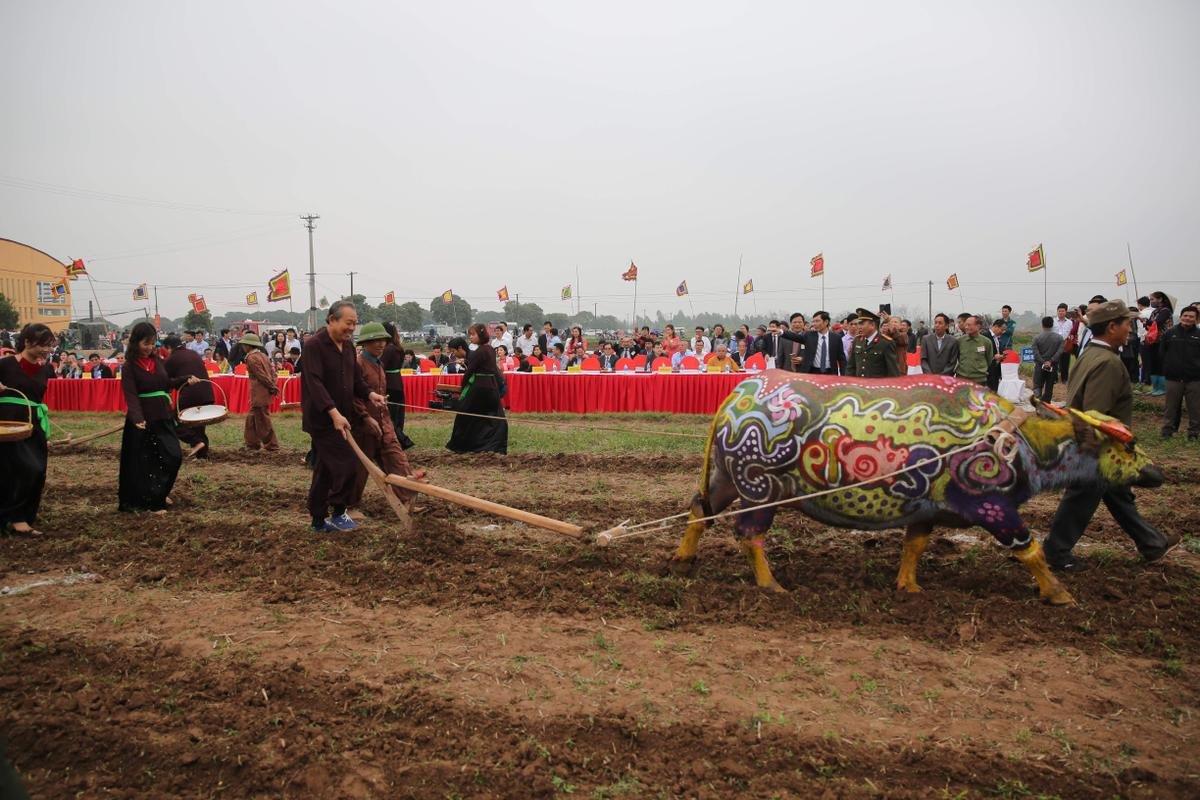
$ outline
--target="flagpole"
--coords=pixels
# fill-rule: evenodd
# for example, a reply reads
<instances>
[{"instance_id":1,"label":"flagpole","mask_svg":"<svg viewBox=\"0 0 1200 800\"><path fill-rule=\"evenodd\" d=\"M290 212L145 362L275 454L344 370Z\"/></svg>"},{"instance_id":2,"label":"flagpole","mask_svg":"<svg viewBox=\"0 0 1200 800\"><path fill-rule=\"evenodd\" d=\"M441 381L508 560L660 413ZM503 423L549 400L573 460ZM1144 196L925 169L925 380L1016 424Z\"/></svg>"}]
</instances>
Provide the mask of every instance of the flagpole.
<instances>
[{"instance_id":1,"label":"flagpole","mask_svg":"<svg viewBox=\"0 0 1200 800\"><path fill-rule=\"evenodd\" d=\"M1048 269L1044 254L1044 250L1040 244L1038 249L1041 251L1044 288L1043 318L1048 315Z\"/></svg>"},{"instance_id":2,"label":"flagpole","mask_svg":"<svg viewBox=\"0 0 1200 800\"><path fill-rule=\"evenodd\" d=\"M576 310L574 315L578 316L580 310L582 294L581 288L579 267L577 265L576 269L577 279L575 287L578 295L575 299Z\"/></svg>"},{"instance_id":3,"label":"flagpole","mask_svg":"<svg viewBox=\"0 0 1200 800\"><path fill-rule=\"evenodd\" d=\"M742 263L743 255L739 253L739 262L737 282L735 289L735 301L733 311L734 320L737 319L738 293L740 292L742 287L740 278L742 273Z\"/></svg>"},{"instance_id":4,"label":"flagpole","mask_svg":"<svg viewBox=\"0 0 1200 800\"><path fill-rule=\"evenodd\" d=\"M96 304L96 308L102 318L104 315L98 299L94 285L89 272L84 273L88 280L89 286Z\"/></svg>"},{"instance_id":5,"label":"flagpole","mask_svg":"<svg viewBox=\"0 0 1200 800\"><path fill-rule=\"evenodd\" d=\"M821 278L822 282L821 293L822 302L821 303L822 309L826 308L825 295L825 284L823 262L822 263L822 269Z\"/></svg>"},{"instance_id":6,"label":"flagpole","mask_svg":"<svg viewBox=\"0 0 1200 800\"><path fill-rule=\"evenodd\" d=\"M1139 299L1141 296L1137 285L1136 274L1133 266L1130 243L1127 240L1127 252L1131 276L1130 276L1133 282L1135 296L1136 294Z\"/></svg>"}]
</instances>

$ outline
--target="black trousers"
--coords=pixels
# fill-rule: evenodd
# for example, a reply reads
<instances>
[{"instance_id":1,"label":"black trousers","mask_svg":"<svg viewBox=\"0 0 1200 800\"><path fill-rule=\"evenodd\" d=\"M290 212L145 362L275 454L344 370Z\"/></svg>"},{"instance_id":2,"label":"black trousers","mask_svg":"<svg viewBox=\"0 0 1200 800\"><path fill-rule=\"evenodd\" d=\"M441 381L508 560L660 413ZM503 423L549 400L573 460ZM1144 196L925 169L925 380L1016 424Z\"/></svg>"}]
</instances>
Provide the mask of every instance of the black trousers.
<instances>
[{"instance_id":1,"label":"black trousers","mask_svg":"<svg viewBox=\"0 0 1200 800\"><path fill-rule=\"evenodd\" d=\"M174 419L147 421L145 430L137 428L127 417L123 431L118 478L119 511L161 510L167 507L165 501L175 483L182 461L182 454Z\"/></svg>"},{"instance_id":2,"label":"black trousers","mask_svg":"<svg viewBox=\"0 0 1200 800\"><path fill-rule=\"evenodd\" d=\"M1133 493L1130 487L1107 487L1097 484L1070 485L1065 492L1051 524L1050 532L1043 544L1046 560L1055 567L1070 561L1071 551L1083 534L1102 500L1118 524L1134 542L1140 554L1151 557L1166 546L1166 537L1141 516L1137 510Z\"/></svg>"},{"instance_id":3,"label":"black trousers","mask_svg":"<svg viewBox=\"0 0 1200 800\"><path fill-rule=\"evenodd\" d=\"M1039 365L1035 363L1033 372L1034 382L1034 394L1041 400L1049 403L1052 399L1053 391L1058 374L1057 369L1045 370Z\"/></svg>"},{"instance_id":4,"label":"black trousers","mask_svg":"<svg viewBox=\"0 0 1200 800\"><path fill-rule=\"evenodd\" d=\"M36 520L45 487L48 458L47 441L40 427L36 425L30 437L24 440L0 443L0 526L22 521L32 526Z\"/></svg>"},{"instance_id":5,"label":"black trousers","mask_svg":"<svg viewBox=\"0 0 1200 800\"><path fill-rule=\"evenodd\" d=\"M325 519L330 505L347 506L352 496L356 472L360 462L350 446L340 432L331 429L327 431L310 432L314 462L307 507L313 519Z\"/></svg>"}]
</instances>

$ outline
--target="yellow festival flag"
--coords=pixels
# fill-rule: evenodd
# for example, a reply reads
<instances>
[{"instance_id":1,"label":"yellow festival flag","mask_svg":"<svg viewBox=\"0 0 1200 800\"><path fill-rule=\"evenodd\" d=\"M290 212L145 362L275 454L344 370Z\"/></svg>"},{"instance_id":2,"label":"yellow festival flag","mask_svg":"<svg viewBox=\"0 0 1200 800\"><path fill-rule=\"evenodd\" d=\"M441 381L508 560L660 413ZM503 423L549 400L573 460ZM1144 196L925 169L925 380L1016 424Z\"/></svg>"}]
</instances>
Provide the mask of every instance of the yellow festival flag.
<instances>
[{"instance_id":1,"label":"yellow festival flag","mask_svg":"<svg viewBox=\"0 0 1200 800\"><path fill-rule=\"evenodd\" d=\"M1127 284L1127 274L1125 269L1123 269L1116 274L1116 286L1123 286Z\"/></svg>"},{"instance_id":2,"label":"yellow festival flag","mask_svg":"<svg viewBox=\"0 0 1200 800\"><path fill-rule=\"evenodd\" d=\"M743 294L748 294L753 292L753 281L752 279L743 284Z\"/></svg>"},{"instance_id":3,"label":"yellow festival flag","mask_svg":"<svg viewBox=\"0 0 1200 800\"><path fill-rule=\"evenodd\" d=\"M249 306L258 306L257 292L255 291L247 294L246 297L246 304Z\"/></svg>"},{"instance_id":4,"label":"yellow festival flag","mask_svg":"<svg viewBox=\"0 0 1200 800\"><path fill-rule=\"evenodd\" d=\"M498 300L502 302L507 302L509 299L509 292L506 286L502 286L497 292Z\"/></svg>"},{"instance_id":5,"label":"yellow festival flag","mask_svg":"<svg viewBox=\"0 0 1200 800\"><path fill-rule=\"evenodd\" d=\"M568 286L563 287L561 294L561 299L567 300L572 298L572 289L571 285L566 285Z\"/></svg>"},{"instance_id":6,"label":"yellow festival flag","mask_svg":"<svg viewBox=\"0 0 1200 800\"><path fill-rule=\"evenodd\" d=\"M448 289L441 296L442 302L446 304L451 304L453 301L453 294L452 290Z\"/></svg>"},{"instance_id":7,"label":"yellow festival flag","mask_svg":"<svg viewBox=\"0 0 1200 800\"><path fill-rule=\"evenodd\" d=\"M947 279L946 283L947 283L948 290L953 290L959 288L959 281L956 273L952 273Z\"/></svg>"},{"instance_id":8,"label":"yellow festival flag","mask_svg":"<svg viewBox=\"0 0 1200 800\"><path fill-rule=\"evenodd\" d=\"M1031 251L1027 257L1027 271L1032 272L1039 271L1045 267L1045 263L1043 245L1039 243L1038 247Z\"/></svg>"}]
</instances>

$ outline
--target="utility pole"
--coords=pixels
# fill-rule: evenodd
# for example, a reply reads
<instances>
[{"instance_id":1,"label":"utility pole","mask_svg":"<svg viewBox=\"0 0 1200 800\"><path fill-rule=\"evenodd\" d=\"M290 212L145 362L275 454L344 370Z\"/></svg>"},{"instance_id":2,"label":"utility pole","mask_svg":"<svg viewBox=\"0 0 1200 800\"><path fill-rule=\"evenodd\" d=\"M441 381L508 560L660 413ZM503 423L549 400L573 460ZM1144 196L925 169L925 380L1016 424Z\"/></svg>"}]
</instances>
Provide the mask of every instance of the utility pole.
<instances>
[{"instance_id":1,"label":"utility pole","mask_svg":"<svg viewBox=\"0 0 1200 800\"><path fill-rule=\"evenodd\" d=\"M933 283L930 279L928 283L928 312L927 323L932 330L933 321L932 308L932 289Z\"/></svg>"},{"instance_id":2,"label":"utility pole","mask_svg":"<svg viewBox=\"0 0 1200 800\"><path fill-rule=\"evenodd\" d=\"M352 271L348 273L350 281L350 293L349 297L353 302L354 290L354 277L356 272Z\"/></svg>"},{"instance_id":3,"label":"utility pole","mask_svg":"<svg viewBox=\"0 0 1200 800\"><path fill-rule=\"evenodd\" d=\"M309 331L315 330L316 324L315 270L314 263L313 234L315 220L320 219L319 215L310 214L299 217L305 221L308 230L309 250L309 270L308 274L309 282L310 304L306 324Z\"/></svg>"},{"instance_id":4,"label":"utility pole","mask_svg":"<svg viewBox=\"0 0 1200 800\"><path fill-rule=\"evenodd\" d=\"M155 315L156 319L159 315L159 312L157 296L157 284L153 286L154 293Z\"/></svg>"}]
</instances>

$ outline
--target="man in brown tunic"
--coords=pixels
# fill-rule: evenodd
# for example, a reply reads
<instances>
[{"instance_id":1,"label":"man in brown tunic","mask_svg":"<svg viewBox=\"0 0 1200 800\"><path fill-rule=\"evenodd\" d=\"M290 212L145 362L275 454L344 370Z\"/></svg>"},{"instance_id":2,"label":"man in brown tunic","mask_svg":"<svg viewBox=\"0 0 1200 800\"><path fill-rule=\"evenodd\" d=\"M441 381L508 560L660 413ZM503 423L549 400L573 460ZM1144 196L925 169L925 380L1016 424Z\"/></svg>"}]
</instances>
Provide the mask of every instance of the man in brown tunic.
<instances>
[{"instance_id":1,"label":"man in brown tunic","mask_svg":"<svg viewBox=\"0 0 1200 800\"><path fill-rule=\"evenodd\" d=\"M424 473L419 471L415 476L404 451L399 442L391 417L387 409L381 409L355 398L354 405L357 416L351 424L355 440L366 456L379 465L386 473L421 478ZM369 389L381 394L387 391L388 376L382 362L385 347L392 338L381 323L373 322L365 324L357 340L363 349L357 362ZM368 477L367 469L359 463L349 506L359 506ZM397 497L407 504L411 503L414 493L392 486Z\"/></svg>"},{"instance_id":2,"label":"man in brown tunic","mask_svg":"<svg viewBox=\"0 0 1200 800\"><path fill-rule=\"evenodd\" d=\"M357 416L353 402L357 398L386 410L386 398L368 387L359 368L352 335L358 323L356 309L350 301L339 300L331 305L324 329L307 338L303 347L303 369L301 375L302 428L310 434L315 461L308 501L314 532L352 531L358 526L345 512L350 500L359 461L346 439L351 433L351 419Z\"/></svg>"},{"instance_id":3,"label":"man in brown tunic","mask_svg":"<svg viewBox=\"0 0 1200 800\"><path fill-rule=\"evenodd\" d=\"M251 450L263 449L269 452L278 451L279 445L270 416L269 409L278 390L276 375L257 335L250 331L242 337L239 344L243 349L249 384L250 410L245 423L244 436L245 448Z\"/></svg>"},{"instance_id":4,"label":"man in brown tunic","mask_svg":"<svg viewBox=\"0 0 1200 800\"><path fill-rule=\"evenodd\" d=\"M1136 507L1134 495L1129 486L1109 487L1094 482L1069 485L1064 492L1043 547L1047 561L1053 570L1061 572L1081 572L1090 568L1089 563L1073 553L1073 548L1091 521L1100 503L1104 503L1115 520L1134 542L1145 563L1157 563L1181 542L1181 534L1161 532L1141 516ZM1123 301L1114 299L1089 309L1088 324L1093 337L1071 370L1067 394L1068 406L1083 411L1096 411L1117 419L1127 427L1132 427L1133 394L1129 375L1115 350L1127 341L1132 321L1138 312L1129 310Z\"/></svg>"}]
</instances>

